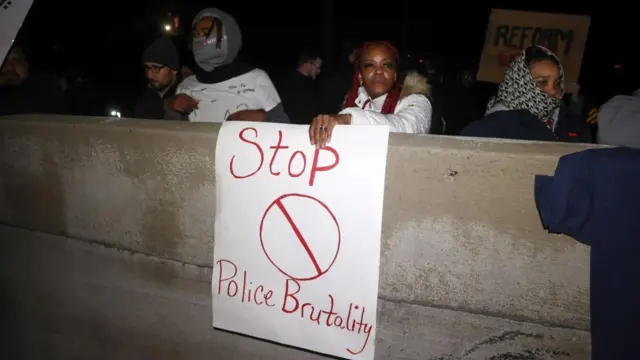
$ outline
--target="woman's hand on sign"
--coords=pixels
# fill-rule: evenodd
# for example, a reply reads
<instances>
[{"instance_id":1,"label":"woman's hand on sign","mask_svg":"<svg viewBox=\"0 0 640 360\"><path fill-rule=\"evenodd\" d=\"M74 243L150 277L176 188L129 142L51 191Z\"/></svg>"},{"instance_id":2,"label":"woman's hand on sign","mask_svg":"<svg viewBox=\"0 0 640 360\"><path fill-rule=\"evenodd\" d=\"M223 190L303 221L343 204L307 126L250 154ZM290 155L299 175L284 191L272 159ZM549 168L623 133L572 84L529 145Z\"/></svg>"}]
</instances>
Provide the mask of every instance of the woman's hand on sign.
<instances>
[{"instance_id":1,"label":"woman's hand on sign","mask_svg":"<svg viewBox=\"0 0 640 360\"><path fill-rule=\"evenodd\" d=\"M198 108L198 101L185 94L178 94L173 98L169 100L169 104L170 108L179 113L184 114L190 114L193 110Z\"/></svg>"},{"instance_id":2,"label":"woman's hand on sign","mask_svg":"<svg viewBox=\"0 0 640 360\"><path fill-rule=\"evenodd\" d=\"M226 120L235 121L248 121L261 122L266 121L267 116L265 111L262 109L257 110L242 110L234 113L228 116Z\"/></svg>"},{"instance_id":3,"label":"woman's hand on sign","mask_svg":"<svg viewBox=\"0 0 640 360\"><path fill-rule=\"evenodd\" d=\"M321 148L331 141L332 134L333 130L336 125L347 125L351 123L351 114L342 114L340 115L318 115L313 119L309 128L309 133L311 144L316 146L317 150Z\"/></svg>"}]
</instances>

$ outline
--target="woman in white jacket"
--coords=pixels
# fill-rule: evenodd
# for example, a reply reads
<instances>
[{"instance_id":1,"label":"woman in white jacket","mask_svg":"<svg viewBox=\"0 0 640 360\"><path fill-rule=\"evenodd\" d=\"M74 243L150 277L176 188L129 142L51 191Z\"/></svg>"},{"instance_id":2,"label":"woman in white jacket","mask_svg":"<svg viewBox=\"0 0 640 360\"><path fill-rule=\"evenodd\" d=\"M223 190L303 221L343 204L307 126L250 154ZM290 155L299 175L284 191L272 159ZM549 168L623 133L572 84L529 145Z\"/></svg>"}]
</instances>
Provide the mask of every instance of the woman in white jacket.
<instances>
[{"instance_id":1,"label":"woman in white jacket","mask_svg":"<svg viewBox=\"0 0 640 360\"><path fill-rule=\"evenodd\" d=\"M355 64L356 70L353 81L353 85L347 97L342 111L336 115L319 115L313 119L309 130L311 143L320 148L330 141L333 129L337 125L388 125L393 132L420 134L427 133L430 127L432 110L431 104L427 97L429 88L425 78L414 72L408 73L402 86L397 82L399 57L398 53L394 46L386 42L368 42L356 54Z\"/></svg>"}]
</instances>

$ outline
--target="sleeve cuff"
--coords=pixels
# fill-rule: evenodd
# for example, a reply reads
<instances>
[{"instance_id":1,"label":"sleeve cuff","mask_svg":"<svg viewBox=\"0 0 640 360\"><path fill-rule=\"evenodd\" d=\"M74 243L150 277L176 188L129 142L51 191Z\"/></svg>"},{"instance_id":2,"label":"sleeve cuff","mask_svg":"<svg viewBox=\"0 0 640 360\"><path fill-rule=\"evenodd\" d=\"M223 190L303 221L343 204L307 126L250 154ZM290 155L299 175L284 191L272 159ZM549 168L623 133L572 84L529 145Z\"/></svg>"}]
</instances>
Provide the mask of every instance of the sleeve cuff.
<instances>
[{"instance_id":1,"label":"sleeve cuff","mask_svg":"<svg viewBox=\"0 0 640 360\"><path fill-rule=\"evenodd\" d=\"M550 204L551 200L549 194L553 180L553 176L535 175L534 195L535 201L543 227L548 230L553 231L553 224L551 224L552 216L551 212L552 210Z\"/></svg>"},{"instance_id":2,"label":"sleeve cuff","mask_svg":"<svg viewBox=\"0 0 640 360\"><path fill-rule=\"evenodd\" d=\"M364 114L364 110L357 108L347 108L339 112L339 114L347 114L351 115L351 125L366 125L371 124L367 121L366 117L366 114Z\"/></svg>"}]
</instances>

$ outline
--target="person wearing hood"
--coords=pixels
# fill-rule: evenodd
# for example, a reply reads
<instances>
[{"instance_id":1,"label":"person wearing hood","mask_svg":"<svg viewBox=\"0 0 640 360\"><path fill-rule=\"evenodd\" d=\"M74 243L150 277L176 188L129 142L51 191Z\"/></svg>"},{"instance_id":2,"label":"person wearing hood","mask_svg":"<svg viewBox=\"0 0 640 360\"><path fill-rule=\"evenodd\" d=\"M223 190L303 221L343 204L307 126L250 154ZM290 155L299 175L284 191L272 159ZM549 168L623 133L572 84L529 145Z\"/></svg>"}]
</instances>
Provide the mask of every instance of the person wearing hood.
<instances>
[{"instance_id":1,"label":"person wearing hood","mask_svg":"<svg viewBox=\"0 0 640 360\"><path fill-rule=\"evenodd\" d=\"M619 95L612 98L601 107L597 116L598 127L597 140L599 144L640 148L640 89L634 92L631 96Z\"/></svg>"},{"instance_id":2,"label":"person wearing hood","mask_svg":"<svg viewBox=\"0 0 640 360\"><path fill-rule=\"evenodd\" d=\"M499 85L497 95L489 102L485 116L480 120L472 122L461 131L462 136L541 141L555 141L585 143L592 143L590 128L584 122L581 117L574 114L565 106L561 106L564 93L564 71L561 63L555 54L541 46L530 46L510 63L503 80Z\"/></svg>"},{"instance_id":3,"label":"person wearing hood","mask_svg":"<svg viewBox=\"0 0 640 360\"><path fill-rule=\"evenodd\" d=\"M188 113L189 121L222 123L227 120L258 121L289 123L289 119L283 108L279 94L265 71L235 60L242 46L242 38L240 29L235 19L227 13L215 8L209 8L201 11L193 20L193 32L192 49L197 68L194 75L187 78L178 86L177 95L173 102L173 109L183 113Z\"/></svg>"}]
</instances>

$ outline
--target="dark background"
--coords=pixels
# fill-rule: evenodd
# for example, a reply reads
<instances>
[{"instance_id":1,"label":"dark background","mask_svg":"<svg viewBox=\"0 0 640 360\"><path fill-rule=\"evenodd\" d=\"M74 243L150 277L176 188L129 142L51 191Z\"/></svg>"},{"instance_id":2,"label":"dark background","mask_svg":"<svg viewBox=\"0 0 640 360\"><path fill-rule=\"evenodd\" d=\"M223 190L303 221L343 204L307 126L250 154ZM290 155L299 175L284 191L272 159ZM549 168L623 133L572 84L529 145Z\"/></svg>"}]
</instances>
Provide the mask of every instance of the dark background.
<instances>
[{"instance_id":1,"label":"dark background","mask_svg":"<svg viewBox=\"0 0 640 360\"><path fill-rule=\"evenodd\" d=\"M491 8L591 15L591 26L584 56L580 82L584 89L606 100L614 87L636 87L638 57L634 39L637 17L630 4L619 8L619 4L564 2L511 2L499 1L477 2L449 2L394 0L384 1L335 1L331 0L278 2L254 1L176 1L118 0L101 2L53 0L36 0L19 34L18 41L27 45L32 64L48 71L62 73L70 68L81 69L92 77L103 91L116 101L129 103L144 84L140 63L141 52L153 39L164 34L163 25L169 21L168 12L179 16L182 34L176 35L176 43L186 45L186 33L190 32L192 18L201 8L215 6L235 16L243 31L244 43L241 58L267 70L273 77L294 67L298 50L307 44L322 48L327 70L336 61L344 39L373 40L391 40L401 51L442 55L448 68L476 70ZM622 64L622 70L614 70L614 64Z\"/></svg>"}]
</instances>

